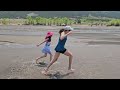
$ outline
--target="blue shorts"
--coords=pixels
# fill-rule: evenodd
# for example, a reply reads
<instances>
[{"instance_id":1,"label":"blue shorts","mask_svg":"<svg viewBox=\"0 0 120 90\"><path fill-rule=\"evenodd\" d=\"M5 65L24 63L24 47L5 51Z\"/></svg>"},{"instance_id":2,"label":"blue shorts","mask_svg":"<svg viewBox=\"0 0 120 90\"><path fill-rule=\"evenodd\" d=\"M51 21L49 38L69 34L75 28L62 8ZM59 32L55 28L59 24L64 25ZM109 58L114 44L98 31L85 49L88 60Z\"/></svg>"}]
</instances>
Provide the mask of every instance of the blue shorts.
<instances>
[{"instance_id":1,"label":"blue shorts","mask_svg":"<svg viewBox=\"0 0 120 90\"><path fill-rule=\"evenodd\" d=\"M46 45L42 50L43 53L48 54L46 53L51 54L51 50L50 47L46 47Z\"/></svg>"}]
</instances>

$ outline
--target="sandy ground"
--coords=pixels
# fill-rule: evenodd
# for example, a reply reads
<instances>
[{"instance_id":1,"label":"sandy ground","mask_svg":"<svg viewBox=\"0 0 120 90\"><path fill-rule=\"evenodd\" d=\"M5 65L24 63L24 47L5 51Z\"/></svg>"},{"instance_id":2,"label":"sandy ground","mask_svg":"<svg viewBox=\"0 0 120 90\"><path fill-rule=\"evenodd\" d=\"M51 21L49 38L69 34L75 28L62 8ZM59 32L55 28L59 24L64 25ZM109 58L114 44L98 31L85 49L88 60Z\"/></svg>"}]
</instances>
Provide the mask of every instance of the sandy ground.
<instances>
[{"instance_id":1,"label":"sandy ground","mask_svg":"<svg viewBox=\"0 0 120 90\"><path fill-rule=\"evenodd\" d=\"M89 33L74 33L74 34L68 37L69 38L66 44L66 48L70 50L73 54L73 56L74 56L72 65L76 72L72 73L67 73L68 63L68 57L61 55L59 59L50 69L50 75L46 76L41 74L41 71L46 67L49 62L49 56L43 59L40 60L45 62L45 64L43 65L36 65L34 59L39 56L42 55L41 50L44 45L39 46L41 47L36 47L36 44L44 39L44 35L33 36L29 35L28 36L22 35L0 35L0 79L119 79L120 77L120 54L119 56L120 50L120 34L118 33L100 33L102 34L96 33L97 34ZM54 49L56 44L57 44L58 38L58 34L57 34L55 29L57 29L51 27L55 34L52 39L52 46L51 44L53 54L55 53ZM9 32L3 29L8 28L9 27L1 27L0 25L1 30L0 33L5 32ZM14 31L16 31L15 27L9 26L13 29L14 27ZM46 31L42 31L42 32L47 33L47 29ZM26 27L22 28L24 31ZM34 27L31 29L35 28L39 28L37 27ZM49 27L45 27L44 29L45 29Z\"/></svg>"}]
</instances>

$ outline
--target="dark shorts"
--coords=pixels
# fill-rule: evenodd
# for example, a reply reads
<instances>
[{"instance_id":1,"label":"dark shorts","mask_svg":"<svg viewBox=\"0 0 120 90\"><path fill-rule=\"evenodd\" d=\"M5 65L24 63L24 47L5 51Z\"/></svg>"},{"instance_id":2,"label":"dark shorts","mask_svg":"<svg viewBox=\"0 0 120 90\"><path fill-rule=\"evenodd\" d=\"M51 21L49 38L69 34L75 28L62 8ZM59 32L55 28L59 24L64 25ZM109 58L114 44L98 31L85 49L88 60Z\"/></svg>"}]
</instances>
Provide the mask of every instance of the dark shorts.
<instances>
[{"instance_id":1,"label":"dark shorts","mask_svg":"<svg viewBox=\"0 0 120 90\"><path fill-rule=\"evenodd\" d=\"M63 54L65 53L67 49L62 50L64 51L57 51L57 50L55 51Z\"/></svg>"}]
</instances>

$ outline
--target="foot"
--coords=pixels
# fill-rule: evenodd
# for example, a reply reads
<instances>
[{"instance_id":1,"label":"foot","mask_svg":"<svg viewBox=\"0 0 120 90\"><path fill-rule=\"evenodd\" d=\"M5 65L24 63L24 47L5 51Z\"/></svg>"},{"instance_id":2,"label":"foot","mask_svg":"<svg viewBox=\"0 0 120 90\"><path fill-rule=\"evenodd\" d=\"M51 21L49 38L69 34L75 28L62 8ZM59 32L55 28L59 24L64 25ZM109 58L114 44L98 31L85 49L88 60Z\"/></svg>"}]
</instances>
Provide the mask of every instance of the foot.
<instances>
[{"instance_id":1,"label":"foot","mask_svg":"<svg viewBox=\"0 0 120 90\"><path fill-rule=\"evenodd\" d=\"M70 73L72 73L76 70L74 69L68 69L69 74Z\"/></svg>"},{"instance_id":2,"label":"foot","mask_svg":"<svg viewBox=\"0 0 120 90\"><path fill-rule=\"evenodd\" d=\"M46 69L44 69L41 73L45 75L48 75L48 73Z\"/></svg>"},{"instance_id":3,"label":"foot","mask_svg":"<svg viewBox=\"0 0 120 90\"><path fill-rule=\"evenodd\" d=\"M38 62L38 59L36 59L36 64L40 64Z\"/></svg>"}]
</instances>

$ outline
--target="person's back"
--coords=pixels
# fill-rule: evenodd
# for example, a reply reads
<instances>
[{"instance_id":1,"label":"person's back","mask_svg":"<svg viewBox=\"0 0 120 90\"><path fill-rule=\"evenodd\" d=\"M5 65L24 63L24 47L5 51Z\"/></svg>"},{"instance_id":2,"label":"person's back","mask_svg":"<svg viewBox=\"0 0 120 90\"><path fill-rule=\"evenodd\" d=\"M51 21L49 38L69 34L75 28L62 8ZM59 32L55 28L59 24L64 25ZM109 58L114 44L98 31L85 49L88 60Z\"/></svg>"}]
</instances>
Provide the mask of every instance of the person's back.
<instances>
[{"instance_id":1,"label":"person's back","mask_svg":"<svg viewBox=\"0 0 120 90\"><path fill-rule=\"evenodd\" d=\"M67 40L67 37L65 37L62 41L59 37L59 40L57 45L55 49L57 51L63 51L65 48L64 47Z\"/></svg>"}]
</instances>

